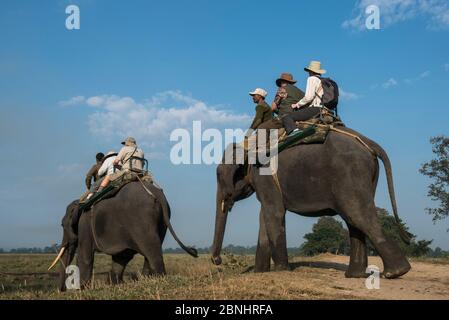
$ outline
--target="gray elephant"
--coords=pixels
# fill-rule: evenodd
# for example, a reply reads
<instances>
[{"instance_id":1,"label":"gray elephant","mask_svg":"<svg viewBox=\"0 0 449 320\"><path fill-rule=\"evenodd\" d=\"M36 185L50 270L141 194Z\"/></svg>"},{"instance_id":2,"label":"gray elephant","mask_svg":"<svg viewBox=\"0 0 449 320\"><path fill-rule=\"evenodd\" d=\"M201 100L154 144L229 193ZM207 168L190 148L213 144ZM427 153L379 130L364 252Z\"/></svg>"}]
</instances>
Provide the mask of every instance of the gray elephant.
<instances>
[{"instance_id":1,"label":"gray elephant","mask_svg":"<svg viewBox=\"0 0 449 320\"><path fill-rule=\"evenodd\" d=\"M384 162L389 192L395 218L399 224L390 161L385 151L375 142L348 128L343 128L347 132L358 135L371 150L352 137L331 131L323 144L300 145L286 150L278 155L278 186L273 176L259 174L260 168L255 167L248 174L244 166L236 164L220 164L217 169L217 186L215 231L212 249L212 260L216 265L221 264L220 256L228 213L232 208L235 202L247 198L255 192L261 205L259 235L255 261L255 272L270 271L270 259L272 257L276 270L288 270L288 260L285 227L285 218L286 210L305 216L314 217L340 215L348 225L351 249L349 267L345 273L346 277L366 277L367 259L366 236L370 239L383 261L384 267L383 275L387 278L396 278L408 272L411 266L396 242L385 235L377 218L374 200L378 180L379 170L378 157ZM410 241L410 235L401 228L401 238L406 242Z\"/></svg>"},{"instance_id":2,"label":"gray elephant","mask_svg":"<svg viewBox=\"0 0 449 320\"><path fill-rule=\"evenodd\" d=\"M193 248L184 246L175 233L170 223L170 208L162 190L149 183L145 183L145 187L139 182L131 182L124 186L114 197L103 200L87 211L80 214L78 201L74 201L69 205L62 221L63 235L61 250L51 267L60 259L60 274L59 289L64 292L66 278L65 267L71 263L76 252L82 288L88 285L92 277L95 251L102 252L112 256L111 282L116 283L123 281L123 274L126 266L136 253L143 255L145 259L142 275L165 275L165 269L162 252L162 244L168 227L173 236L180 246L192 256L197 257L197 251Z\"/></svg>"}]
</instances>

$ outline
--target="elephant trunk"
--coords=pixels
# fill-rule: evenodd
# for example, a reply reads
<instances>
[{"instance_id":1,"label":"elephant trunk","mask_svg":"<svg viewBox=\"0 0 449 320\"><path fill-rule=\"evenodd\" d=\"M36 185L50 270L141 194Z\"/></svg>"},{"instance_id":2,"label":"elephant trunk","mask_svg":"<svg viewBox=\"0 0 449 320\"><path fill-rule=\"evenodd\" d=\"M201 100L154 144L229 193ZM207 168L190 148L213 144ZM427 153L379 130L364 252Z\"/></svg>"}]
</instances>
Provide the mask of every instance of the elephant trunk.
<instances>
[{"instance_id":1,"label":"elephant trunk","mask_svg":"<svg viewBox=\"0 0 449 320\"><path fill-rule=\"evenodd\" d=\"M225 201L219 184L217 189L216 204L216 211L215 230L213 243L211 251L212 251L212 258L211 256L212 262L216 265L220 265L222 262L220 255L222 247L227 219L229 209L227 204Z\"/></svg>"}]
</instances>

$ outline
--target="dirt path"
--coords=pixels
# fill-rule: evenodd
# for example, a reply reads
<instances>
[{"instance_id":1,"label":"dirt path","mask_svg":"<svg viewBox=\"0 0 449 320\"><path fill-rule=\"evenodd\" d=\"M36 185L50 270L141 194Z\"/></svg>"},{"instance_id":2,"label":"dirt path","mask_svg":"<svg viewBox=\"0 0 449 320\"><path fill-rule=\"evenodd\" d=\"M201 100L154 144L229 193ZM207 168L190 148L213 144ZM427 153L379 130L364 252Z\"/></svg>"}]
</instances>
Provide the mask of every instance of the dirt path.
<instances>
[{"instance_id":1,"label":"dirt path","mask_svg":"<svg viewBox=\"0 0 449 320\"><path fill-rule=\"evenodd\" d=\"M411 262L412 266L411 271L399 279L389 280L380 278L380 289L368 290L365 285L365 279L348 279L344 278L343 271L349 262L349 258L344 256L337 256L325 254L309 259L304 259L293 260L293 266L297 260L298 267L292 271L299 276L294 282L301 281L305 281L304 287L319 292L324 297L328 296L332 297L364 299L449 299L449 264L443 264L424 262ZM380 258L376 257L369 257L369 265L376 265L382 270L383 266ZM308 263L311 267L306 267Z\"/></svg>"}]
</instances>

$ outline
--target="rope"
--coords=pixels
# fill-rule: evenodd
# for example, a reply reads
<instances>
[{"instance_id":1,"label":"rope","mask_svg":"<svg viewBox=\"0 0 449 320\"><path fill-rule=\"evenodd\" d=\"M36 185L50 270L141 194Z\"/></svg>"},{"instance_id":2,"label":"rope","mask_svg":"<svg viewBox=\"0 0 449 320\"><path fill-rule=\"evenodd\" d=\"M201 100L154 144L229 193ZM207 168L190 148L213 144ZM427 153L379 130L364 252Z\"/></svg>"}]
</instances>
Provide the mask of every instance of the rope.
<instances>
[{"instance_id":1,"label":"rope","mask_svg":"<svg viewBox=\"0 0 449 320\"><path fill-rule=\"evenodd\" d=\"M272 176L275 183L281 195L282 195L282 191L279 180L277 174L277 172L272 172ZM248 170L246 175L245 175L244 179L248 184L252 184L251 181L250 174L252 170L252 166L250 163L248 166ZM222 202L222 212L223 210L224 202L223 204Z\"/></svg>"},{"instance_id":2,"label":"rope","mask_svg":"<svg viewBox=\"0 0 449 320\"><path fill-rule=\"evenodd\" d=\"M154 194L147 188L139 176L137 176L138 179L142 185L145 191L151 196L155 198L156 198Z\"/></svg>"},{"instance_id":3,"label":"rope","mask_svg":"<svg viewBox=\"0 0 449 320\"><path fill-rule=\"evenodd\" d=\"M252 184L251 181L250 174L252 170L250 169L252 169L252 165L250 164L248 164L247 174L245 175L244 180L245 180L247 184Z\"/></svg>"},{"instance_id":4,"label":"rope","mask_svg":"<svg viewBox=\"0 0 449 320\"><path fill-rule=\"evenodd\" d=\"M344 131L340 129L335 128L333 125L330 125L330 130L338 132L346 135L356 139L358 141L364 146L374 155L376 155L376 154L372 148L367 145L360 137L354 134L352 134L348 132Z\"/></svg>"},{"instance_id":5,"label":"rope","mask_svg":"<svg viewBox=\"0 0 449 320\"><path fill-rule=\"evenodd\" d=\"M94 205L92 205L91 209L92 213L91 218L91 229L94 241L99 251L103 251L100 248L95 232L94 221L95 218L94 213Z\"/></svg>"},{"instance_id":6,"label":"rope","mask_svg":"<svg viewBox=\"0 0 449 320\"><path fill-rule=\"evenodd\" d=\"M355 139L359 142L371 152L372 154L376 156L376 154L373 149L366 144L360 137L354 134L352 134L343 130L335 128L333 125L329 125L317 124L307 121L301 121L298 123L305 124L314 125L319 127L328 128L332 131L334 131L351 137Z\"/></svg>"},{"instance_id":7,"label":"rope","mask_svg":"<svg viewBox=\"0 0 449 320\"><path fill-rule=\"evenodd\" d=\"M282 191L278 177L277 172L273 172L272 176L274 181L275 181L277 187L282 197Z\"/></svg>"}]
</instances>

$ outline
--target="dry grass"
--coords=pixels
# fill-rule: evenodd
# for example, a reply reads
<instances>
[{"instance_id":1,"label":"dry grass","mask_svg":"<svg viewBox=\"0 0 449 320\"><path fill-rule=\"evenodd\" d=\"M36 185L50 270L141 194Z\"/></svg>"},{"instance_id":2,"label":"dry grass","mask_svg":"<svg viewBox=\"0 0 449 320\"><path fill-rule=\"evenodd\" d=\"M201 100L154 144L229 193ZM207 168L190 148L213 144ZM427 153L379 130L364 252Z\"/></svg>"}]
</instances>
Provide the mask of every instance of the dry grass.
<instances>
[{"instance_id":1,"label":"dry grass","mask_svg":"<svg viewBox=\"0 0 449 320\"><path fill-rule=\"evenodd\" d=\"M186 255L164 255L168 275L164 277L142 277L139 272L143 265L143 258L139 255L129 264L124 284L113 286L107 284L107 273L110 267L110 256L96 255L94 282L89 289L81 291L71 291L61 294L56 290L57 278L55 273L50 274L45 271L54 255L0 255L0 299L181 299L296 299L400 299L404 298L417 299L436 298L449 299L449 266L443 261L413 262L415 273L411 272L402 279L396 280L382 280L382 289L373 291L365 288L364 279L344 279L344 272L347 262L347 257L324 255L312 258L296 257L291 259L292 271L274 272L259 274L253 274L254 256L225 255L222 267L212 266L207 255L194 259ZM372 258L370 262L382 265L378 258ZM36 273L32 275L23 275L23 273ZM21 273L22 275L11 275L11 273Z\"/></svg>"}]
</instances>

